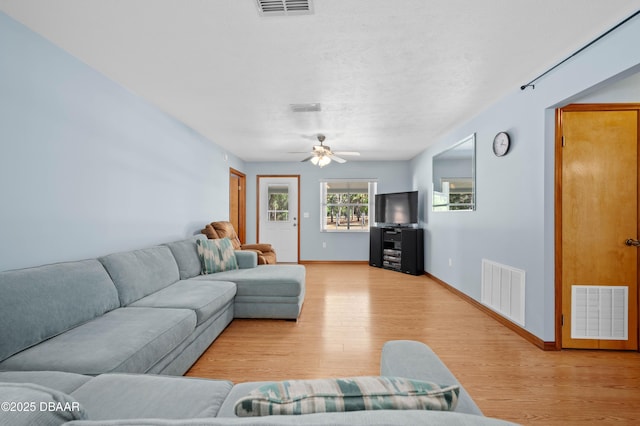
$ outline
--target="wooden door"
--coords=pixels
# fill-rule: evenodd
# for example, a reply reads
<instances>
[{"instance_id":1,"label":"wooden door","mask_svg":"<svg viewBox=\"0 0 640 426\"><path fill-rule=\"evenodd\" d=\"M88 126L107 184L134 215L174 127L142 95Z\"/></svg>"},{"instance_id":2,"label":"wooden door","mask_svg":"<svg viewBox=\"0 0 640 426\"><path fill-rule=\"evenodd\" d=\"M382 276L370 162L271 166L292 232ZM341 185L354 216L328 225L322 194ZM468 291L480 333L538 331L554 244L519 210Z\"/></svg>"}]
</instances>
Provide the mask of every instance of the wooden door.
<instances>
[{"instance_id":1,"label":"wooden door","mask_svg":"<svg viewBox=\"0 0 640 426\"><path fill-rule=\"evenodd\" d=\"M245 190L246 175L230 167L229 180L229 220L232 224L241 242L245 244L246 228L246 188Z\"/></svg>"},{"instance_id":2,"label":"wooden door","mask_svg":"<svg viewBox=\"0 0 640 426\"><path fill-rule=\"evenodd\" d=\"M638 247L625 244L626 239L638 240L638 110L580 110L585 107L576 106L574 111L571 107L564 108L560 115L561 147L561 212L562 348L618 349L637 350L638 328Z\"/></svg>"}]
</instances>

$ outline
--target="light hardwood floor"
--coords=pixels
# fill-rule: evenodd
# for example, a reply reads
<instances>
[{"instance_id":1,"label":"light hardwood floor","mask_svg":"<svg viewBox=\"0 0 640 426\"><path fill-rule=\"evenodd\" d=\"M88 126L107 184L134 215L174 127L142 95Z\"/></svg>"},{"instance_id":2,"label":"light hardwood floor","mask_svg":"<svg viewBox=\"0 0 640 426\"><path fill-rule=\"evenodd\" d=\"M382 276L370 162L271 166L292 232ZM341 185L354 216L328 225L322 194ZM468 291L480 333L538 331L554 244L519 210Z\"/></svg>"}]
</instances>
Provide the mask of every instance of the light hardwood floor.
<instances>
[{"instance_id":1,"label":"light hardwood floor","mask_svg":"<svg viewBox=\"0 0 640 426\"><path fill-rule=\"evenodd\" d=\"M359 264L309 264L307 268L307 293L301 316L297 322L276 320L234 320L186 375L230 380L235 382L366 375L379 374L379 356L382 345L388 340L409 339L425 342L437 353L472 396L485 415L524 424L556 425L579 424L640 424L640 353L634 352L568 350L548 353L528 342L446 288L425 276L416 277Z\"/></svg>"}]
</instances>

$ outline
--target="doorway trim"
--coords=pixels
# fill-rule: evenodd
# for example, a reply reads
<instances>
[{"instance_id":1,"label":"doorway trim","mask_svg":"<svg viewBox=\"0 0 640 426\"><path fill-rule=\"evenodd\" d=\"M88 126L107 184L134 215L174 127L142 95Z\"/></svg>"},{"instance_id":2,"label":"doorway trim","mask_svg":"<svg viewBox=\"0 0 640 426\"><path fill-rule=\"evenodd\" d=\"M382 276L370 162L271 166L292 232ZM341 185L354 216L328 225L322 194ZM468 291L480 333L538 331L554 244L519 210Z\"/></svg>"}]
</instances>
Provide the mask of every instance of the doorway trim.
<instances>
[{"instance_id":1,"label":"doorway trim","mask_svg":"<svg viewBox=\"0 0 640 426\"><path fill-rule=\"evenodd\" d=\"M556 109L555 120L555 193L554 197L555 209L554 219L555 225L555 234L554 238L555 246L555 288L554 292L555 304L555 350L562 350L562 301L562 225L562 172L563 160L562 113L565 111L569 112L600 111L616 111L635 110L640 111L640 103L616 103L608 104L598 103L596 104L570 104ZM635 302L640 311L640 295ZM639 321L638 333L640 338L640 318ZM638 163L640 166L640 150L638 150L639 154ZM640 138L640 124L637 132ZM638 212L640 210L640 198L639 200Z\"/></svg>"},{"instance_id":2,"label":"doorway trim","mask_svg":"<svg viewBox=\"0 0 640 426\"><path fill-rule=\"evenodd\" d=\"M297 189L298 193L296 211L297 216L298 220L297 227L297 255L298 263L300 263L300 230L301 226L300 213L300 200L301 196L300 187L300 175L256 175L256 238L258 243L260 243L259 239L260 233L260 178L295 178L297 181Z\"/></svg>"},{"instance_id":3,"label":"doorway trim","mask_svg":"<svg viewBox=\"0 0 640 426\"><path fill-rule=\"evenodd\" d=\"M238 229L236 231L241 243L246 243L246 175L236 169L229 167L229 181L236 178L239 180L238 209ZM229 218L230 220L232 215L231 208L231 199L232 195L230 192L229 197Z\"/></svg>"}]
</instances>

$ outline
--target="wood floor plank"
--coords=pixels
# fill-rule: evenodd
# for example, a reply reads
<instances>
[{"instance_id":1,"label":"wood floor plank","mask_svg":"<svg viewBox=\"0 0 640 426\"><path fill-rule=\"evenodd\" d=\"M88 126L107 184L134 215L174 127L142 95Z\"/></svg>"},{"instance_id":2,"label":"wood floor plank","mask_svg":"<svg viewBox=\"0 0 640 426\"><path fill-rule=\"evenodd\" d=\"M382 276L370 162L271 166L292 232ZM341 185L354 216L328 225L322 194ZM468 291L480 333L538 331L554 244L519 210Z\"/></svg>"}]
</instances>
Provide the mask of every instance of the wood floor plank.
<instances>
[{"instance_id":1,"label":"wood floor plank","mask_svg":"<svg viewBox=\"0 0 640 426\"><path fill-rule=\"evenodd\" d=\"M556 425L579 424L640 424L640 353L634 352L571 350L546 353L426 276L417 277L357 264L307 264L307 293L301 316L297 322L276 320L234 320L188 372L188 376L226 379L235 382L366 375L378 375L381 346L388 340L407 339L422 341L434 350L470 393L485 415L525 424Z\"/></svg>"}]
</instances>

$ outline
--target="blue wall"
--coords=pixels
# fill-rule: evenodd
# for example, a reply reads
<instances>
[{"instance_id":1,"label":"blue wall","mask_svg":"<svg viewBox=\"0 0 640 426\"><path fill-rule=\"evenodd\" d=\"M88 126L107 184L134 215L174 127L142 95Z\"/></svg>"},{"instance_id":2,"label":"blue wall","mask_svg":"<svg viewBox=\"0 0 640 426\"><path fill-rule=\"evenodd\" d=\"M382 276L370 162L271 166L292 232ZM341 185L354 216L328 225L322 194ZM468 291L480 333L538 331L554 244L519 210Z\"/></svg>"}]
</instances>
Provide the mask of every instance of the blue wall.
<instances>
[{"instance_id":1,"label":"blue wall","mask_svg":"<svg viewBox=\"0 0 640 426\"><path fill-rule=\"evenodd\" d=\"M408 163L403 161L381 162L361 162L351 161L345 164L332 163L324 168L314 166L310 163L283 163L279 162L263 163L246 163L247 183L247 242L256 242L256 175L300 175L300 213L309 212L309 218L301 217L299 221L300 227L300 260L317 260L321 261L344 260L366 261L369 257L369 233L320 232L320 180L328 178L369 178L378 180L378 193L406 191L411 189L411 178ZM324 241L327 248L321 247Z\"/></svg>"},{"instance_id":2,"label":"blue wall","mask_svg":"<svg viewBox=\"0 0 640 426\"><path fill-rule=\"evenodd\" d=\"M639 82L637 76L611 86L611 84L636 73L640 67L640 50L637 42L640 38L640 18L636 18L536 83L535 89L522 90L515 86L513 92L469 121L462 123L411 162L414 187L425 193L431 190L432 157L473 132L477 134L476 154L477 210L473 212L431 212L429 200L424 226L426 234L425 269L475 299L481 300L481 262L483 258L525 270L526 276L525 329L545 341L555 340L554 316L554 108L573 102L581 101L616 102L640 102L637 90L630 92L626 88ZM493 136L500 131L508 131L512 138L512 149L506 157L496 158L491 151Z\"/></svg>"},{"instance_id":3,"label":"blue wall","mask_svg":"<svg viewBox=\"0 0 640 426\"><path fill-rule=\"evenodd\" d=\"M84 64L4 14L0 13L0 194L0 270L99 256L116 251L138 248L192 235L213 218L228 218L228 167L242 169L244 164L189 128Z\"/></svg>"}]
</instances>

